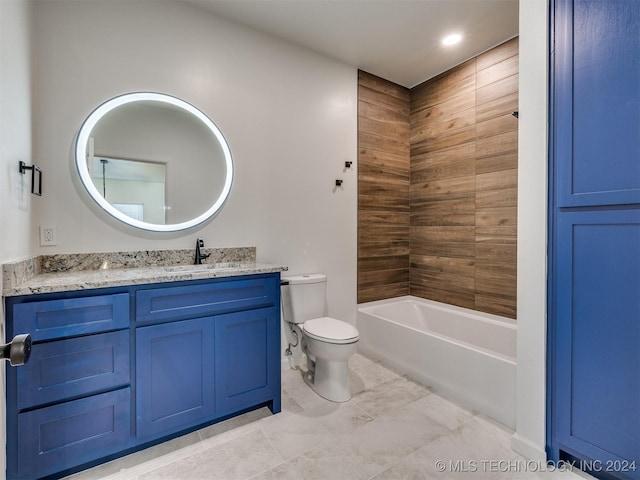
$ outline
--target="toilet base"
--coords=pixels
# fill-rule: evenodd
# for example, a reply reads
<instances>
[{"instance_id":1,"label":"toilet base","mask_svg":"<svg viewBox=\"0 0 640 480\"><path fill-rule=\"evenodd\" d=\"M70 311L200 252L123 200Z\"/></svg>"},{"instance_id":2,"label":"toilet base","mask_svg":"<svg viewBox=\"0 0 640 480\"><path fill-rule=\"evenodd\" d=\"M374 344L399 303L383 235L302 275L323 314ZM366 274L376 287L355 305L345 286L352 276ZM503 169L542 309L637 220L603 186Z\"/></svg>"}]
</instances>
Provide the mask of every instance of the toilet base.
<instances>
[{"instance_id":1,"label":"toilet base","mask_svg":"<svg viewBox=\"0 0 640 480\"><path fill-rule=\"evenodd\" d=\"M332 361L315 357L315 359L308 358L308 366L309 370L304 376L304 380L311 389L324 398L333 402L342 403L351 399L351 394L348 364L346 360Z\"/></svg>"}]
</instances>

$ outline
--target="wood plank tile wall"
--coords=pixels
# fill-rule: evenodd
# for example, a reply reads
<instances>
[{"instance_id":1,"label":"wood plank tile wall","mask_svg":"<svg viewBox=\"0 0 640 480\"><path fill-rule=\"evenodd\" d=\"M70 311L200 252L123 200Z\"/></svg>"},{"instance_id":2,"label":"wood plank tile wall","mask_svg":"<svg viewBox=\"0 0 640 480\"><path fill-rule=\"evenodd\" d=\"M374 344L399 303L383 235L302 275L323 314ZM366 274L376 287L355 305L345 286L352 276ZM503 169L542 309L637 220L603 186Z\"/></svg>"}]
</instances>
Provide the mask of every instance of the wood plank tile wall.
<instances>
[{"instance_id":1,"label":"wood plank tile wall","mask_svg":"<svg viewBox=\"0 0 640 480\"><path fill-rule=\"evenodd\" d=\"M515 318L516 308L517 120L510 114L518 108L518 41L517 37L410 90L363 72L359 72L359 116L358 301L362 302L408 294Z\"/></svg>"},{"instance_id":2,"label":"wood plank tile wall","mask_svg":"<svg viewBox=\"0 0 640 480\"><path fill-rule=\"evenodd\" d=\"M413 295L514 318L516 313L517 125L517 119L510 114L518 109L518 41L517 37L412 89L410 116L411 120L410 253L410 290Z\"/></svg>"},{"instance_id":3,"label":"wood plank tile wall","mask_svg":"<svg viewBox=\"0 0 640 480\"><path fill-rule=\"evenodd\" d=\"M358 282L358 303L409 294L409 189L410 175L409 126L409 89L364 72L360 70L358 94Z\"/></svg>"}]
</instances>

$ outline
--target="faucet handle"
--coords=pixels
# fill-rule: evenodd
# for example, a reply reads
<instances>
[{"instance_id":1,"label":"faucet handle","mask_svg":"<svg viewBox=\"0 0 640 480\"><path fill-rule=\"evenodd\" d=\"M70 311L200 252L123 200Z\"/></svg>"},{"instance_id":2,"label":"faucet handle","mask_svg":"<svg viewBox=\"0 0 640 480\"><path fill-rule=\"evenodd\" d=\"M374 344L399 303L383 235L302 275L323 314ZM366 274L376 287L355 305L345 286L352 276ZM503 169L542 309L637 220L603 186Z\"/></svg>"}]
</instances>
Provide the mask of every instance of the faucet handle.
<instances>
[{"instance_id":1,"label":"faucet handle","mask_svg":"<svg viewBox=\"0 0 640 480\"><path fill-rule=\"evenodd\" d=\"M206 254L201 252L200 248L204 248L204 242L203 238L198 237L196 243L196 248L194 264L198 265L202 263L202 260L206 259L212 254L210 253Z\"/></svg>"},{"instance_id":2,"label":"faucet handle","mask_svg":"<svg viewBox=\"0 0 640 480\"><path fill-rule=\"evenodd\" d=\"M212 254L205 254L201 253L201 248L204 248L204 241L202 238L198 237L196 241L195 257L194 264L198 265L202 263L202 260L207 258Z\"/></svg>"}]
</instances>

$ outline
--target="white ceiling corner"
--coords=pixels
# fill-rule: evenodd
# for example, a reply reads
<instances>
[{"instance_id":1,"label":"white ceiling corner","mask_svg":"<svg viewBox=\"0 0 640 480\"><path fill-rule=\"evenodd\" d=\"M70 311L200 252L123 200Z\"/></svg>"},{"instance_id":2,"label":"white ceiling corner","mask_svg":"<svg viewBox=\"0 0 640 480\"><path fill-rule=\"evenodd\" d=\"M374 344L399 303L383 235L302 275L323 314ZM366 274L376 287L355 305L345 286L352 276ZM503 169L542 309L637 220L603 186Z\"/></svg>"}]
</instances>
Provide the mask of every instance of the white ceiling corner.
<instances>
[{"instance_id":1,"label":"white ceiling corner","mask_svg":"<svg viewBox=\"0 0 640 480\"><path fill-rule=\"evenodd\" d=\"M228 19L259 31L302 46L404 86L412 87L517 35L518 31L518 0L184 0L220 17ZM444 47L440 44L442 37L455 31L463 33L462 43L452 47Z\"/></svg>"}]
</instances>

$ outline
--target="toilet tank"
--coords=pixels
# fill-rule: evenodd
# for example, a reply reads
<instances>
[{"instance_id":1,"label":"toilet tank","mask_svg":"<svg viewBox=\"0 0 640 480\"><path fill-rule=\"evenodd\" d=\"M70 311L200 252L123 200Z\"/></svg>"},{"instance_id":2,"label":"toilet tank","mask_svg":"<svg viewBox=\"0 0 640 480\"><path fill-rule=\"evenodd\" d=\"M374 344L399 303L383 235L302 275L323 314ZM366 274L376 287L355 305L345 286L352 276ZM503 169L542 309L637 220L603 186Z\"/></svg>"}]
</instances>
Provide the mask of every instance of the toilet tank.
<instances>
[{"instance_id":1,"label":"toilet tank","mask_svg":"<svg viewBox=\"0 0 640 480\"><path fill-rule=\"evenodd\" d=\"M281 280L283 284L281 289L282 297L283 317L285 321L292 323L302 323L307 320L324 316L325 306L326 282L326 275L320 274L310 274L308 275L303 275L282 277Z\"/></svg>"}]
</instances>

